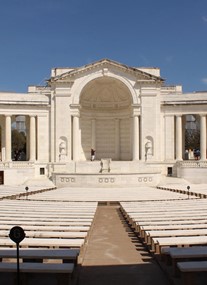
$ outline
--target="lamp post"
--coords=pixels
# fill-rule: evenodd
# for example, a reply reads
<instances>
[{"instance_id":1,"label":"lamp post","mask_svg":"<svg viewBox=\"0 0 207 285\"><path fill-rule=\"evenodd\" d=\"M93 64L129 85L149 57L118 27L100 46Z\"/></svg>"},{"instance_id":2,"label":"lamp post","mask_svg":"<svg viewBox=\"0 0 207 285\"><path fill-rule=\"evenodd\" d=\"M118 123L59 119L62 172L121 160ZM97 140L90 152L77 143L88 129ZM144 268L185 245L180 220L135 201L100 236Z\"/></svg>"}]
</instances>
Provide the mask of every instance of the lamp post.
<instances>
[{"instance_id":1,"label":"lamp post","mask_svg":"<svg viewBox=\"0 0 207 285\"><path fill-rule=\"evenodd\" d=\"M29 187L26 186L25 188L26 192L26 200L28 197L28 193Z\"/></svg>"},{"instance_id":2,"label":"lamp post","mask_svg":"<svg viewBox=\"0 0 207 285\"><path fill-rule=\"evenodd\" d=\"M10 231L9 235L10 239L16 243L17 253L17 285L20 285L20 276L19 259L19 244L25 237L25 233L23 229L24 228L22 228L18 226L14 226Z\"/></svg>"}]
</instances>

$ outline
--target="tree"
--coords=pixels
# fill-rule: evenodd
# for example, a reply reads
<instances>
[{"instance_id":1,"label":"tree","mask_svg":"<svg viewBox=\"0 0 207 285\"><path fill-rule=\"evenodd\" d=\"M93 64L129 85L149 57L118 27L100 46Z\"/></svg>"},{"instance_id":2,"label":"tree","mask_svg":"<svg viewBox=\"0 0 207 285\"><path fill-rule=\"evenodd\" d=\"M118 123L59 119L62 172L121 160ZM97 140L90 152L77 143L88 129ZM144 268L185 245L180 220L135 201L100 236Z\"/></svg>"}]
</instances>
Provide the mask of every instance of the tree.
<instances>
[{"instance_id":1,"label":"tree","mask_svg":"<svg viewBox=\"0 0 207 285\"><path fill-rule=\"evenodd\" d=\"M198 129L186 129L185 134L185 149L200 149L200 130Z\"/></svg>"},{"instance_id":2,"label":"tree","mask_svg":"<svg viewBox=\"0 0 207 285\"><path fill-rule=\"evenodd\" d=\"M18 160L19 156L20 156L21 152L25 152L26 148L26 137L24 133L25 132L19 132L15 129L13 130L12 131L12 153L13 159Z\"/></svg>"}]
</instances>

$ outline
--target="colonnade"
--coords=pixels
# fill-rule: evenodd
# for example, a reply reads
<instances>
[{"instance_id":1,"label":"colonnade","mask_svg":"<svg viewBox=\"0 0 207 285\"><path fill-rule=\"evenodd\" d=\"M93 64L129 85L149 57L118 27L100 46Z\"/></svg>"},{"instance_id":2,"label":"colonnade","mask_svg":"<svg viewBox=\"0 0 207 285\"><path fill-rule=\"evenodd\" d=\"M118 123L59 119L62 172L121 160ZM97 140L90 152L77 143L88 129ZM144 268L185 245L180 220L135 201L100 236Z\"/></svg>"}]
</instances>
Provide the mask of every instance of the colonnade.
<instances>
[{"instance_id":1,"label":"colonnade","mask_svg":"<svg viewBox=\"0 0 207 285\"><path fill-rule=\"evenodd\" d=\"M2 127L2 149L5 148L5 149L2 153L2 161L12 161L12 146L11 142L12 120L12 115L4 115L5 122L4 129ZM29 161L35 161L37 157L36 156L37 149L36 144L37 137L36 130L36 116L32 115L28 116L29 120L29 134L27 138L27 156ZM140 115L133 115L132 120L132 160L139 161L137 160L143 159L140 153L140 128L139 130L140 122ZM182 114L180 114L175 116L175 159L179 161L183 159L183 133ZM77 161L79 160L80 134L80 114L75 114L77 115L73 115L72 124L72 160ZM201 160L206 160L207 140L207 133L206 114L200 114L200 146ZM118 159L120 152L120 118L115 118L115 155ZM96 119L91 119L91 144L92 148L96 149Z\"/></svg>"},{"instance_id":2,"label":"colonnade","mask_svg":"<svg viewBox=\"0 0 207 285\"><path fill-rule=\"evenodd\" d=\"M140 128L139 130L140 122L140 116L135 114L132 118L132 160L144 160L140 151ZM175 115L175 160L179 161L183 159L183 125L182 120L183 114ZM207 135L206 114L200 114L200 149L201 155L200 160L206 160L206 156L207 142L206 143ZM79 122L80 118L76 115L77 116L73 116L73 147L72 160L78 160L79 136ZM120 147L120 119L115 118L115 153L116 157L119 157ZM96 119L91 119L91 130L92 128L91 134L92 148L96 149Z\"/></svg>"},{"instance_id":3,"label":"colonnade","mask_svg":"<svg viewBox=\"0 0 207 285\"><path fill-rule=\"evenodd\" d=\"M2 125L2 150L5 148L5 151L2 151L2 156L2 161L6 161L8 162L12 160L12 139L11 135L12 129L12 115L5 115L5 124L4 129ZM30 117L29 115L29 135L27 139L27 150L29 150L29 154L28 155L29 161L35 161L36 159L36 116L31 115Z\"/></svg>"}]
</instances>

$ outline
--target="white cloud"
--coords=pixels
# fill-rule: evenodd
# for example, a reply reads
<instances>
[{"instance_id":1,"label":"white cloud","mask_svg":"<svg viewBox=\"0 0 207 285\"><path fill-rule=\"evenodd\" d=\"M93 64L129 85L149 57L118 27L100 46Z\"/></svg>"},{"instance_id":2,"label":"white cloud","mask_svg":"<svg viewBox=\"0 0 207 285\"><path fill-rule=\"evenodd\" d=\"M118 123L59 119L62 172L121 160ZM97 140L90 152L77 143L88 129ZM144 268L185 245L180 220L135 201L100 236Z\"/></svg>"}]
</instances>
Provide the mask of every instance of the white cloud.
<instances>
[{"instance_id":1,"label":"white cloud","mask_svg":"<svg viewBox=\"0 0 207 285\"><path fill-rule=\"evenodd\" d=\"M202 81L204 84L207 84L207 77L205 78L203 78Z\"/></svg>"}]
</instances>

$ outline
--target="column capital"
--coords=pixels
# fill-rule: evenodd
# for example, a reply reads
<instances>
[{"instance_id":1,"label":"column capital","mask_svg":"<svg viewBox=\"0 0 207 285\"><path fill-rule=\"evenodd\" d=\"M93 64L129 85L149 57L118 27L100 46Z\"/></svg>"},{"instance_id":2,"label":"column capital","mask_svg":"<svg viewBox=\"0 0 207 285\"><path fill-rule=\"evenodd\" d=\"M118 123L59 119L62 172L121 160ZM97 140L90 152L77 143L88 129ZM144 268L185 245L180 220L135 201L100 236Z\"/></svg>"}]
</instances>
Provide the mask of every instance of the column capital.
<instances>
[{"instance_id":1,"label":"column capital","mask_svg":"<svg viewBox=\"0 0 207 285\"><path fill-rule=\"evenodd\" d=\"M71 113L72 111L77 112L78 111L79 112L81 108L81 105L79 104L72 104L68 105L70 106Z\"/></svg>"},{"instance_id":2,"label":"column capital","mask_svg":"<svg viewBox=\"0 0 207 285\"><path fill-rule=\"evenodd\" d=\"M140 106L132 105L133 109L132 110L132 114L133 118L135 116L140 116Z\"/></svg>"},{"instance_id":3,"label":"column capital","mask_svg":"<svg viewBox=\"0 0 207 285\"><path fill-rule=\"evenodd\" d=\"M73 116L79 117L80 115L80 105L78 104L70 104L70 108L71 116L72 116L75 117Z\"/></svg>"}]
</instances>

